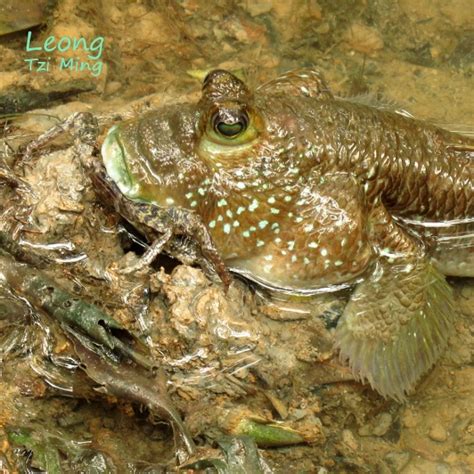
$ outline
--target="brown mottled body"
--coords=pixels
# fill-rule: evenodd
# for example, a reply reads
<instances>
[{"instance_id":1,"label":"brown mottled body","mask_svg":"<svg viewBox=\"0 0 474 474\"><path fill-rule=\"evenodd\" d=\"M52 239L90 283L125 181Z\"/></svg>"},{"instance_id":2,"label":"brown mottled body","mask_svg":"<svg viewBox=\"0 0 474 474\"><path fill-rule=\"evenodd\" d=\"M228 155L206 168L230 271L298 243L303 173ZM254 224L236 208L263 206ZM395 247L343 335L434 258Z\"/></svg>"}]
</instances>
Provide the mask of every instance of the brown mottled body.
<instances>
[{"instance_id":1,"label":"brown mottled body","mask_svg":"<svg viewBox=\"0 0 474 474\"><path fill-rule=\"evenodd\" d=\"M282 76L251 93L241 81L226 71L213 71L206 78L200 103L167 107L113 127L101 148L107 171L125 197L165 209L180 208L197 215L207 229L220 256L230 269L270 288L295 294L309 294L338 288L342 285L358 284L336 330L336 343L358 377L367 380L383 394L400 400L442 352L454 312L450 291L439 270L447 274L474 276L474 140L394 112L377 109L333 97L319 73L310 69Z\"/></svg>"}]
</instances>

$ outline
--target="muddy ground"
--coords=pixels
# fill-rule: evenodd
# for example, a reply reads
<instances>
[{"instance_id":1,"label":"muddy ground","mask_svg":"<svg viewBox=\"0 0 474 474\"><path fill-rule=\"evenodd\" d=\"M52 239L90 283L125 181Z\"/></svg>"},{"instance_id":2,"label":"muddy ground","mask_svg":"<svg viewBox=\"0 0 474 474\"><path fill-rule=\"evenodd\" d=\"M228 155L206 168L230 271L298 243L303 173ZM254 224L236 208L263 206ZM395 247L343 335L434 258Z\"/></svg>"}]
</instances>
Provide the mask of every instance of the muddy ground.
<instances>
[{"instance_id":1,"label":"muddy ground","mask_svg":"<svg viewBox=\"0 0 474 474\"><path fill-rule=\"evenodd\" d=\"M118 270L143 251L143 246L114 212L99 203L89 179L74 155L67 137L46 148L34 163L24 167L22 177L36 195L0 184L1 230L22 241L23 246L52 260L46 272L80 298L95 303L143 340L166 374L170 396L199 446L210 446L225 433L235 433L238 421L244 418L277 421L301 434L304 442L295 446L261 449L261 457L274 472L474 473L474 328L474 283L468 280L452 280L460 313L446 353L404 405L385 400L369 388L352 380L348 369L340 365L332 348L332 329L347 295L325 296L311 304L308 311L296 316L270 306L249 284L238 280L227 293L197 269L163 258L149 270L129 277ZM473 125L474 17L470 1L357 1L338 2L305 0L273 1L141 1L115 0L108 2L60 0L32 28L34 45L41 45L49 35L105 39L101 74L58 69L62 57L91 61L84 52L25 52L26 30L0 36L0 97L6 114L36 108L2 123L1 160L11 166L20 145L76 111L92 111L100 117L103 128L116 119L130 117L165 103L192 100L199 96L199 75L212 68L227 68L240 74L253 86L292 68L315 65L322 70L335 93L342 95L362 95L408 109L413 115L464 130ZM168 425L154 422L138 405L93 390L94 384L68 358L75 358L72 342L50 316L35 309L19 294L3 287L0 297L0 470L25 473L29 466L67 472L164 472L176 466L174 442ZM26 59L34 57L49 60L49 72L30 71ZM60 91L59 95L44 97L43 92ZM90 91L73 94L76 87ZM22 96L22 101L4 100Z\"/></svg>"}]
</instances>

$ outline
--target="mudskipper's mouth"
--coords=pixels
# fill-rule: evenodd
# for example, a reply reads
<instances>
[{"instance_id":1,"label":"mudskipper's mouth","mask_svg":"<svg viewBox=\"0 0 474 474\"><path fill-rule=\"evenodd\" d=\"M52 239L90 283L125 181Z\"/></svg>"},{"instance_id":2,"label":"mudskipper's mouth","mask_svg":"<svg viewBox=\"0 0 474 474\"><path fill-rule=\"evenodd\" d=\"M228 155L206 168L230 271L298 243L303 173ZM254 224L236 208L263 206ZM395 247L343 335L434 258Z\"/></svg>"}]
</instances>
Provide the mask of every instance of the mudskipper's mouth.
<instances>
[{"instance_id":1,"label":"mudskipper's mouth","mask_svg":"<svg viewBox=\"0 0 474 474\"><path fill-rule=\"evenodd\" d=\"M127 164L125 150L120 140L118 127L114 126L109 131L103 143L101 150L102 158L108 175L116 184L121 192L128 198L134 198L138 196L139 187L132 179Z\"/></svg>"}]
</instances>

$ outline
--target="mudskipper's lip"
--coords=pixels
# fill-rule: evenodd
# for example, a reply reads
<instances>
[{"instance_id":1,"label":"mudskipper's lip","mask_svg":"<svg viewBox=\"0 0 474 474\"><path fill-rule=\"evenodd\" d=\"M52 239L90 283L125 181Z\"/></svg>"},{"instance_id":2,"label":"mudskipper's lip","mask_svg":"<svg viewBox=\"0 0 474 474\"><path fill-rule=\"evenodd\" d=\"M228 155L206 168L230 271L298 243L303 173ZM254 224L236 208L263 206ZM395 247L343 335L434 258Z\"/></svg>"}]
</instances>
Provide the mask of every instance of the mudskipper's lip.
<instances>
[{"instance_id":1,"label":"mudskipper's lip","mask_svg":"<svg viewBox=\"0 0 474 474\"><path fill-rule=\"evenodd\" d=\"M101 147L101 154L108 175L115 183L123 194L129 198L134 198L138 196L139 186L135 183L133 181L128 168L126 158L126 153L119 136L120 132L117 125L110 129Z\"/></svg>"}]
</instances>

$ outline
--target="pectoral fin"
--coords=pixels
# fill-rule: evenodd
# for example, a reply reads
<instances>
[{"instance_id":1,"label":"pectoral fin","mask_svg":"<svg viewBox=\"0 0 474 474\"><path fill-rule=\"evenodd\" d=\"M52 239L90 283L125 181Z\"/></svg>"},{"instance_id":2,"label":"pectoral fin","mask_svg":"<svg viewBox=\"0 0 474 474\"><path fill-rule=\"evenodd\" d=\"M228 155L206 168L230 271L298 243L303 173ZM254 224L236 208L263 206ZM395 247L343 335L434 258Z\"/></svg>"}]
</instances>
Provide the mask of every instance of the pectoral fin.
<instances>
[{"instance_id":1,"label":"pectoral fin","mask_svg":"<svg viewBox=\"0 0 474 474\"><path fill-rule=\"evenodd\" d=\"M385 208L380 205L370 213L371 238L379 255L379 259L376 270L365 280L359 284L348 303L336 329L336 344L340 351L341 358L348 361L356 378L362 381L368 381L372 387L384 396L403 401L419 380L433 365L445 349L455 313L452 291L444 277L428 258L421 244L395 223Z\"/></svg>"},{"instance_id":2,"label":"pectoral fin","mask_svg":"<svg viewBox=\"0 0 474 474\"><path fill-rule=\"evenodd\" d=\"M341 358L348 361L356 378L362 381L368 381L372 387L385 397L389 397L402 402L419 380L431 367L445 349L455 313L452 292L444 277L425 257L420 258L402 258L394 263L385 260L381 261L380 270L358 286L346 308L336 330L336 344L340 351Z\"/></svg>"}]
</instances>

